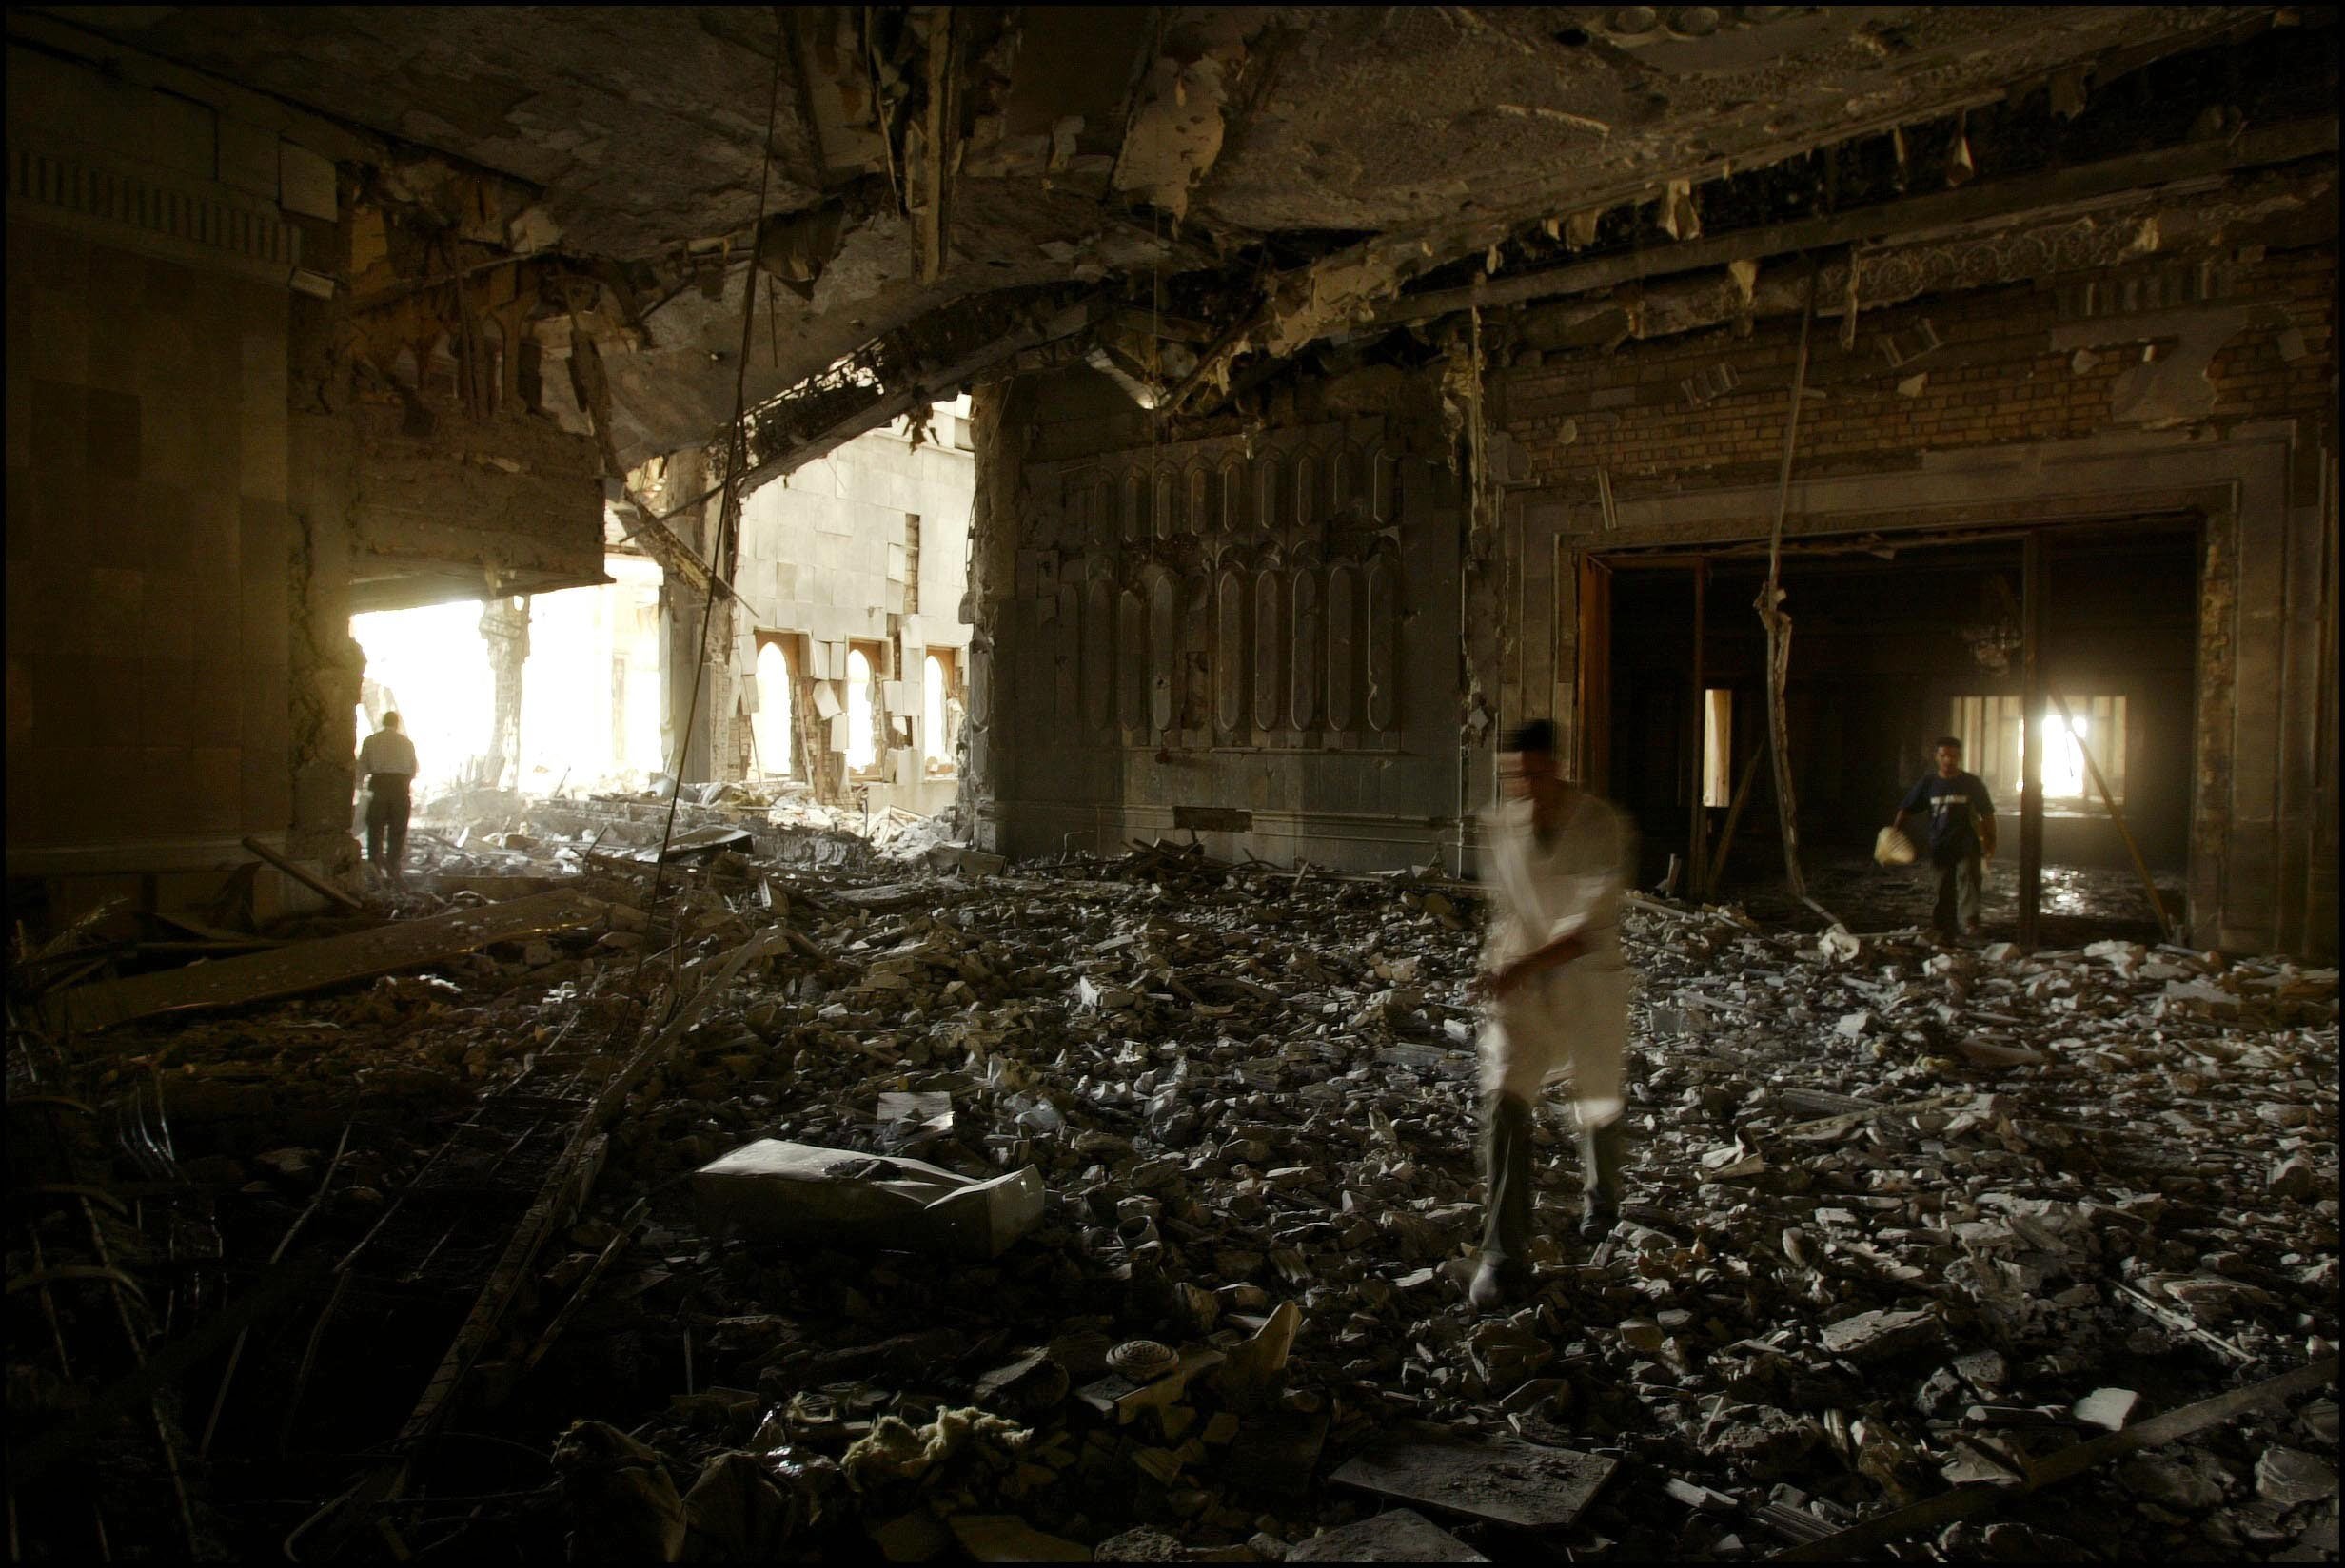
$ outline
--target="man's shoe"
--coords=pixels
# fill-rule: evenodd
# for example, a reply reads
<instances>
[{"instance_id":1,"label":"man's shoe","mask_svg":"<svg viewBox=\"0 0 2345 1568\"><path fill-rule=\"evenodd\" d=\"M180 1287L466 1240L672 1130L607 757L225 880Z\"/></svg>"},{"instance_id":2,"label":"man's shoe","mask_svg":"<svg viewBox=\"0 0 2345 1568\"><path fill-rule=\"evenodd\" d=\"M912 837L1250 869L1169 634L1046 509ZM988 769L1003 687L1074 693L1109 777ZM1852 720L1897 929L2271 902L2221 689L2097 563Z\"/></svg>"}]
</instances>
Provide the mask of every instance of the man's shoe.
<instances>
[{"instance_id":1,"label":"man's shoe","mask_svg":"<svg viewBox=\"0 0 2345 1568\"><path fill-rule=\"evenodd\" d=\"M1579 1236L1586 1242L1595 1243L1608 1236L1617 1224L1619 1216L1617 1204L1610 1201L1591 1200L1586 1205L1578 1225Z\"/></svg>"},{"instance_id":2,"label":"man's shoe","mask_svg":"<svg viewBox=\"0 0 2345 1568\"><path fill-rule=\"evenodd\" d=\"M1468 1301L1475 1310L1487 1312L1500 1309L1521 1297L1529 1285L1527 1271L1519 1264L1486 1255L1481 1261L1469 1287Z\"/></svg>"}]
</instances>

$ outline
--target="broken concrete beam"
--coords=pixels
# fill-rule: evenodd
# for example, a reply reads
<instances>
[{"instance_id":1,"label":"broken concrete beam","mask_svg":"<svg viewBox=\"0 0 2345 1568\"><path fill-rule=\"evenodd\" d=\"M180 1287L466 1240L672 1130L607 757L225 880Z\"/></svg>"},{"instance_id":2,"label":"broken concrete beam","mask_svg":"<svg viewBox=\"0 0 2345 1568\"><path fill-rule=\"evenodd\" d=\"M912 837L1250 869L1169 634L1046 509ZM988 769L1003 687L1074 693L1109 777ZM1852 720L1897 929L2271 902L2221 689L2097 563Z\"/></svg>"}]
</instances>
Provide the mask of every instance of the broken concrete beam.
<instances>
[{"instance_id":1,"label":"broken concrete beam","mask_svg":"<svg viewBox=\"0 0 2345 1568\"><path fill-rule=\"evenodd\" d=\"M987 1180L967 1178L916 1160L761 1139L702 1166L692 1176L696 1200L703 1220L761 1240L813 1242L834 1245L895 1247L983 1261L999 1255L1040 1219L1044 1190L1039 1173L1032 1166Z\"/></svg>"}]
</instances>

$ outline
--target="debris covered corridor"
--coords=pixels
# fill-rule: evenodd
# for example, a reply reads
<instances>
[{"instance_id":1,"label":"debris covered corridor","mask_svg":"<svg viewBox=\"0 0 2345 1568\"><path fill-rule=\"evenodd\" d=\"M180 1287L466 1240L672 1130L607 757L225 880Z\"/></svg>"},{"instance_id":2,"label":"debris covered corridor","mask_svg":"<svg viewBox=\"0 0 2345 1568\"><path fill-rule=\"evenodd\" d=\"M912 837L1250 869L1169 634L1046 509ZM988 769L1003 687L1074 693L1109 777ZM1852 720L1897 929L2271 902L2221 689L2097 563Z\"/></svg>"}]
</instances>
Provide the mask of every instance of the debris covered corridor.
<instances>
[{"instance_id":1,"label":"debris covered corridor","mask_svg":"<svg viewBox=\"0 0 2345 1568\"><path fill-rule=\"evenodd\" d=\"M8 247L9 1517L10 1561L2335 1560L2338 1553L2336 49L2331 8L31 9L10 11ZM1589 1040L1616 941L1627 1025L1616 1120ZM1578 1043L1527 1103L1498 1086L1536 1018Z\"/></svg>"}]
</instances>

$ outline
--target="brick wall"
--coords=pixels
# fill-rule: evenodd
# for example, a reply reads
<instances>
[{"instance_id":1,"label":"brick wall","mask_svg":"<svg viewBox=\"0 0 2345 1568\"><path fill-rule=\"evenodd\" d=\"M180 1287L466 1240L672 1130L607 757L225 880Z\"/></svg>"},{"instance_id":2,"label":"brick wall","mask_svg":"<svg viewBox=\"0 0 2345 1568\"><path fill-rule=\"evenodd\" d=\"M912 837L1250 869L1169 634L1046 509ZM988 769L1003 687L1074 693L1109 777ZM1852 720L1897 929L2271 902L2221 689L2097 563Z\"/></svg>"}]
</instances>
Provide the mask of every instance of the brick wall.
<instances>
[{"instance_id":1,"label":"brick wall","mask_svg":"<svg viewBox=\"0 0 2345 1568\"><path fill-rule=\"evenodd\" d=\"M2113 403L2141 357L2138 341L2062 349L2053 340L2092 335L2090 321L2138 323L2143 313L2083 315L2073 279L1924 301L1862 318L1854 350L1841 347L1839 321L1821 317L1811 328L1809 386L1822 392L1803 413L1796 463L1801 476L1904 464L1918 452L2085 437L2118 422ZM1625 490L1770 478L1782 460L1786 392L1797 358L1798 321L1775 318L1743 340L1725 329L1514 366L1494 377L1494 417L1525 449L1536 480L1593 494L1599 467ZM2281 347L2287 327L2252 326L2214 354L2208 372L2215 399L2206 418L2218 422L2296 415L2328 418L2334 398L2335 251L2279 252L2225 268L2224 296L2205 308L2276 301L2302 341ZM1926 320L1942 345L1902 367L1891 365L1882 341L1910 340ZM1734 389L1696 406L1683 383L1723 363L1735 375ZM2124 284L2153 273L2155 263L2098 275L2100 296L2121 298ZM2160 354L2178 349L2179 319L2151 340Z\"/></svg>"}]
</instances>

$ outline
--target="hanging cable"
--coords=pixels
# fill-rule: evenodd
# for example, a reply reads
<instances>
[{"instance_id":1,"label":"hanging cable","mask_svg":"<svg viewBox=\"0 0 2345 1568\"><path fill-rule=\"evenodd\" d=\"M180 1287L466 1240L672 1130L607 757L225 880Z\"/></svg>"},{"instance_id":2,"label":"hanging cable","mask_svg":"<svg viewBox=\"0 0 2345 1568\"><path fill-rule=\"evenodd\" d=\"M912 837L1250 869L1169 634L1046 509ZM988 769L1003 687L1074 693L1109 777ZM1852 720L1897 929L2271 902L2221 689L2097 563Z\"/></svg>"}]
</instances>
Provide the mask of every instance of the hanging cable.
<instances>
[{"instance_id":1,"label":"hanging cable","mask_svg":"<svg viewBox=\"0 0 2345 1568\"><path fill-rule=\"evenodd\" d=\"M663 885L667 854L672 844L685 760L696 722L708 661L708 643L721 581L729 584L738 545L741 481L747 469L746 379L756 311L759 251L771 181L782 54L786 46L785 21L778 7L774 12L777 30L761 158L759 194L744 281L744 307L737 363L735 399L727 443L726 473L706 596L702 606L693 678L683 722L678 731L667 811L645 914L647 928L656 922ZM639 947L630 985L639 977L650 943ZM680 999L680 991L667 999L672 1009Z\"/></svg>"},{"instance_id":2,"label":"hanging cable","mask_svg":"<svg viewBox=\"0 0 2345 1568\"><path fill-rule=\"evenodd\" d=\"M1769 735L1777 806L1789 888L1794 895L1819 909L1808 899L1798 851L1796 794L1788 744L1788 728L1785 709L1791 621L1781 606L1784 596L1781 586L1782 547L1801 410L1805 392L1818 266L1811 256L1780 469L1778 502L1769 545L1767 578L1756 607L1765 632L1768 683L1766 688Z\"/></svg>"}]
</instances>

